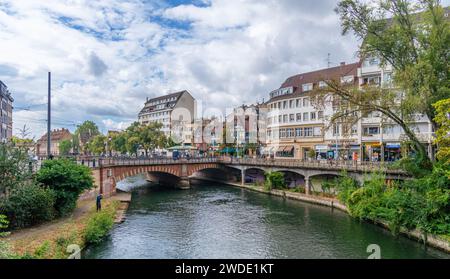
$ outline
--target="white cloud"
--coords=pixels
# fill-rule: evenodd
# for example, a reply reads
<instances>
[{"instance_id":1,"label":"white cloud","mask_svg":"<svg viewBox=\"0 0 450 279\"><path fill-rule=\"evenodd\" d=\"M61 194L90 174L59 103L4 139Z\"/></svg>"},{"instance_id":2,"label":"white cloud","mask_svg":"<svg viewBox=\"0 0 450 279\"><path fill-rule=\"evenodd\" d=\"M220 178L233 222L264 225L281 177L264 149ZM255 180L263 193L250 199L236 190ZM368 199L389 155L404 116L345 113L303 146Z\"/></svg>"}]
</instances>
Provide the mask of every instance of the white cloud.
<instances>
[{"instance_id":1,"label":"white cloud","mask_svg":"<svg viewBox=\"0 0 450 279\"><path fill-rule=\"evenodd\" d=\"M326 66L327 52L331 53L333 62L353 61L357 43L350 38L341 38L338 19L332 10L336 2L332 0L322 1L273 0L263 1L250 0L228 1L224 0L196 1L192 4L173 7L163 1L119 0L88 1L84 0L48 0L44 1L22 0L0 0L0 79L8 85L15 99L15 107L25 107L46 102L47 86L47 71L53 71L53 114L55 118L53 128L65 126L74 130L76 125L87 119L94 120L104 130L121 128L135 120L145 98L180 90L187 89L206 107L223 108L267 99L269 92L279 86L288 76ZM45 132L45 106L36 106L27 111L14 112L15 129L28 123L36 137Z\"/></svg>"}]
</instances>

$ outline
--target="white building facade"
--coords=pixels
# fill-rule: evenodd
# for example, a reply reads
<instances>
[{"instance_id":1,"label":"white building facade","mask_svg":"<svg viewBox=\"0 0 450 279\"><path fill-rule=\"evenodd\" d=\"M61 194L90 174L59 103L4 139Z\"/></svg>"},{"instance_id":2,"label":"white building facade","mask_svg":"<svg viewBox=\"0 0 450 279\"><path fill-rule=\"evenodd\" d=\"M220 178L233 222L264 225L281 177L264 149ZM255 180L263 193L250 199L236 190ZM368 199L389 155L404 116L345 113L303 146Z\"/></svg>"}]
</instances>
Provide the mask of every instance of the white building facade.
<instances>
[{"instance_id":1,"label":"white building facade","mask_svg":"<svg viewBox=\"0 0 450 279\"><path fill-rule=\"evenodd\" d=\"M12 113L13 99L10 92L8 90L7 86L0 80L0 142L2 143L9 142L12 137Z\"/></svg>"},{"instance_id":2,"label":"white building facade","mask_svg":"<svg viewBox=\"0 0 450 279\"><path fill-rule=\"evenodd\" d=\"M402 145L407 139L403 129L391 120L385 118L378 112L373 112L362 118L344 133L342 124L330 125L329 120L336 110L333 107L333 101L331 95L321 108L311 104L309 91L326 85L324 81L330 79L339 80L343 83L362 87L367 84L382 86L392 86L392 68L388 66L381 68L379 59L373 58L367 58L360 62L347 65L343 63L339 66L293 76L287 79L280 88L270 93L270 99L267 103L269 110L267 121L267 144L266 153L276 158L291 159L338 159L364 161L396 161L404 155L405 149ZM428 146L428 152L431 159L434 153L432 124L425 115L417 114L411 126L419 139Z\"/></svg>"},{"instance_id":3,"label":"white building facade","mask_svg":"<svg viewBox=\"0 0 450 279\"><path fill-rule=\"evenodd\" d=\"M182 91L150 99L148 97L143 109L139 112L138 121L142 124L147 124L157 122L163 125L161 130L169 137L176 138L182 143L188 145L192 144L192 127L196 112L196 107L195 100L187 90Z\"/></svg>"}]
</instances>

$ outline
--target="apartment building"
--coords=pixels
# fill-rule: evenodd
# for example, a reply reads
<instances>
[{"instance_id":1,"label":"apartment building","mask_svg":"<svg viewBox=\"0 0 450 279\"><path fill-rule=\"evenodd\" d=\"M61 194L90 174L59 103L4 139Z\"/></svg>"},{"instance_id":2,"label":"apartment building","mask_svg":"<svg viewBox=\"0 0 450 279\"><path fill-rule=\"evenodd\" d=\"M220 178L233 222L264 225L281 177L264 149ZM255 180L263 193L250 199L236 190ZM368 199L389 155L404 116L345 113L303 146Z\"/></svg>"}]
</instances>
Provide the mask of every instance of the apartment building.
<instances>
[{"instance_id":1,"label":"apartment building","mask_svg":"<svg viewBox=\"0 0 450 279\"><path fill-rule=\"evenodd\" d=\"M0 80L0 142L2 143L9 142L12 137L12 107L14 99L12 98L11 94L8 90L7 86Z\"/></svg>"},{"instance_id":2,"label":"apartment building","mask_svg":"<svg viewBox=\"0 0 450 279\"><path fill-rule=\"evenodd\" d=\"M184 144L188 145L192 145L192 125L195 118L196 109L195 100L187 90L169 94L146 100L144 107L138 114L138 121L142 124L148 124L154 122L160 122L163 126L161 130L168 136L175 137Z\"/></svg>"},{"instance_id":3,"label":"apartment building","mask_svg":"<svg viewBox=\"0 0 450 279\"><path fill-rule=\"evenodd\" d=\"M269 111L267 118L267 146L265 153L277 158L296 159L305 159L309 158L312 150L326 157L328 151L333 147L331 145L334 138L325 133L325 119L326 113L331 114L333 111L327 111L326 108L320 109L312 104L310 98L311 93L314 89L327 86L325 81L333 79L341 80L346 83L351 83L356 85L358 83L357 74L359 63L348 64L342 63L339 66L301 74L290 77L282 84L280 88L275 90L270 93L270 98L267 104Z\"/></svg>"},{"instance_id":4,"label":"apartment building","mask_svg":"<svg viewBox=\"0 0 450 279\"><path fill-rule=\"evenodd\" d=\"M372 57L367 57L359 62L347 65L342 62L340 66L302 74L288 78L279 89L270 92L270 99L267 103L270 110L267 120L267 132L268 146L266 153L278 158L295 159L307 159L314 153L315 158L331 158L364 161L394 161L400 158L405 150L402 145L408 138L400 126L377 112L372 112L360 118L358 122L344 132L343 124L336 123L330 126L329 119L335 112L333 97L329 97L324 106L320 109L312 105L309 99L309 92L316 88L325 87L325 80L333 79L349 85L362 87L369 85L392 87L392 68L388 65L381 68L379 59ZM431 123L425 114L416 114L414 118L414 122L410 124L419 139L428 146L428 152L431 159L435 151L433 140L434 133Z\"/></svg>"},{"instance_id":5,"label":"apartment building","mask_svg":"<svg viewBox=\"0 0 450 279\"><path fill-rule=\"evenodd\" d=\"M380 112L373 112L360 120L359 135L361 146L361 154L364 160L381 160L392 161L402 157L401 143L408 139L402 128L391 120L383 118ZM362 87L368 84L384 87L393 87L392 79L393 75L391 66L387 65L383 67L380 66L380 59L373 57L364 58L358 71L359 85ZM428 155L432 160L436 149L433 142L434 133L432 123L425 114L416 114L412 123L410 124L417 137L428 147Z\"/></svg>"}]
</instances>

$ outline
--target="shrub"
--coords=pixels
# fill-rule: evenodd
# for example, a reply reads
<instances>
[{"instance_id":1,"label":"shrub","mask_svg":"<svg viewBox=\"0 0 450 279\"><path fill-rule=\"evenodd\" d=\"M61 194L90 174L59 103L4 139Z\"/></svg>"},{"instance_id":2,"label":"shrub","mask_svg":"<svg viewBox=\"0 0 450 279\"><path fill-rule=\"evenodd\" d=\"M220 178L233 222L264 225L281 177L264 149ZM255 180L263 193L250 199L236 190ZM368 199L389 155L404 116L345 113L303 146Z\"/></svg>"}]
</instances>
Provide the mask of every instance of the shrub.
<instances>
[{"instance_id":1,"label":"shrub","mask_svg":"<svg viewBox=\"0 0 450 279\"><path fill-rule=\"evenodd\" d=\"M20 228L38 224L42 222L51 220L54 216L54 211L53 207L55 202L55 193L50 188L42 187L34 183L30 183L21 185L10 191L8 195L4 197L0 200L0 212L8 217L9 220L12 227L16 227Z\"/></svg>"},{"instance_id":2,"label":"shrub","mask_svg":"<svg viewBox=\"0 0 450 279\"><path fill-rule=\"evenodd\" d=\"M0 143L0 196L9 190L13 189L17 186L30 179L32 174L30 171L30 161L26 150L20 148L16 148L4 143Z\"/></svg>"},{"instance_id":3,"label":"shrub","mask_svg":"<svg viewBox=\"0 0 450 279\"><path fill-rule=\"evenodd\" d=\"M88 167L76 164L76 162L66 159L60 159L58 160L48 160L44 162L41 168L36 175L36 180L54 190L56 195L55 208L59 216L63 216L73 211L76 206L76 203L80 194L84 191L93 187L94 183L91 171Z\"/></svg>"},{"instance_id":4,"label":"shrub","mask_svg":"<svg viewBox=\"0 0 450 279\"><path fill-rule=\"evenodd\" d=\"M98 243L107 235L109 231L112 227L114 222L115 212L114 207L108 207L101 211L96 213L88 222L85 231L85 242L88 244L94 244Z\"/></svg>"},{"instance_id":5,"label":"shrub","mask_svg":"<svg viewBox=\"0 0 450 279\"><path fill-rule=\"evenodd\" d=\"M5 215L0 215L0 259L8 259L13 257L13 253L11 251L9 244L1 239L3 237L7 236L8 234L9 233L2 231L5 230L7 228L9 223Z\"/></svg>"},{"instance_id":6,"label":"shrub","mask_svg":"<svg viewBox=\"0 0 450 279\"><path fill-rule=\"evenodd\" d=\"M284 178L284 174L280 172L270 172L265 174L265 184L266 190L277 189L282 189L286 188L286 186Z\"/></svg>"}]
</instances>

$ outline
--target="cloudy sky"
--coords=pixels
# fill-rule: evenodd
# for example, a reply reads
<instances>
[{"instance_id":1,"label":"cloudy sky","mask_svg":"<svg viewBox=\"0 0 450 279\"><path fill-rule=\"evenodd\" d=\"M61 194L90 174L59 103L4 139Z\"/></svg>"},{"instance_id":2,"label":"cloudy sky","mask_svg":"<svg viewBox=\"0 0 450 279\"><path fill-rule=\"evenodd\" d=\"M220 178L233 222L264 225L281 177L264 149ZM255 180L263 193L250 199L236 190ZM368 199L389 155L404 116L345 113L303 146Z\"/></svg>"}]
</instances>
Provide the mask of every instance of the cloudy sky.
<instances>
[{"instance_id":1,"label":"cloudy sky","mask_svg":"<svg viewBox=\"0 0 450 279\"><path fill-rule=\"evenodd\" d=\"M53 79L53 128L66 127L73 131L82 121L89 119L95 121L104 133L109 129L120 129L134 121L146 98L186 89L198 100L203 102L203 107L222 109L246 103L267 100L270 91L277 88L287 77L302 72L327 67L327 53L331 53L331 61L334 66L342 61L355 62L358 43L351 37L341 37L339 21L333 10L337 1L329 0L192 0L104 0L100 1L84 0L0 0L0 79L8 86L14 97L14 133L25 124L31 128L32 135L39 136L45 132L46 120L47 71L51 71Z\"/></svg>"}]
</instances>

